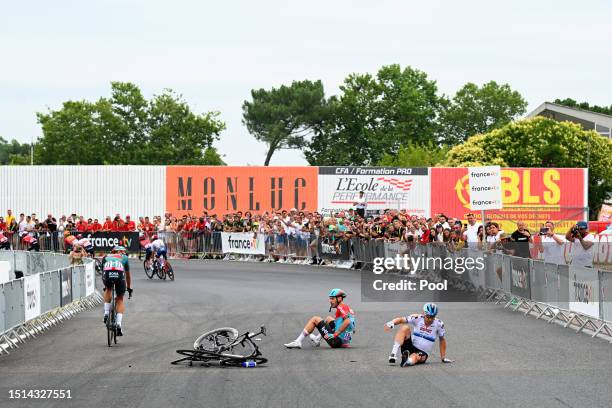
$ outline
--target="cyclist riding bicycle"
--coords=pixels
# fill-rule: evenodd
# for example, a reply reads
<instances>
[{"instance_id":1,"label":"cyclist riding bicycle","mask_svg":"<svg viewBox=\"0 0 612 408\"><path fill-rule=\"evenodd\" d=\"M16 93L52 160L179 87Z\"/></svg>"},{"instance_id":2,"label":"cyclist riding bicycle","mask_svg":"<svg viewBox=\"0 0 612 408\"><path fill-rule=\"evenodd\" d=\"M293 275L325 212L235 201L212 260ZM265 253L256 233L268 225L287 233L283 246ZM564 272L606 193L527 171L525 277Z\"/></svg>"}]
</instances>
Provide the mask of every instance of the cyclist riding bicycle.
<instances>
[{"instance_id":1,"label":"cyclist riding bicycle","mask_svg":"<svg viewBox=\"0 0 612 408\"><path fill-rule=\"evenodd\" d=\"M74 245L77 240L77 238L73 235L71 233L68 229L64 233L64 242L66 251L68 252L72 249Z\"/></svg>"},{"instance_id":2,"label":"cyclist riding bicycle","mask_svg":"<svg viewBox=\"0 0 612 408\"><path fill-rule=\"evenodd\" d=\"M152 240L150 249L154 253L156 257L159 261L160 268L163 268L165 260L167 260L167 250L164 242L157 235L153 235L150 240ZM149 256L148 254L147 252L147 256Z\"/></svg>"},{"instance_id":3,"label":"cyclist riding bicycle","mask_svg":"<svg viewBox=\"0 0 612 408\"><path fill-rule=\"evenodd\" d=\"M128 259L125 253L125 248L121 246L115 246L110 254L106 255L102 260L103 270L103 274L102 278L104 285L104 324L107 322L111 306L111 293L113 286L116 292L117 330L117 336L122 336L122 319L125 308L123 298L126 288L126 279L127 281L127 289L130 299L133 291L131 287L131 278Z\"/></svg>"},{"instance_id":4,"label":"cyclist riding bicycle","mask_svg":"<svg viewBox=\"0 0 612 408\"><path fill-rule=\"evenodd\" d=\"M425 363L433 348L437 336L440 342L440 355L442 363L451 363L454 361L446 358L446 344L444 323L436 317L438 310L437 304L428 303L423 306L423 314L415 314L395 318L384 325L384 331L390 331L397 325L401 325L395 336L395 341L389 359L389 363L395 364L398 352L401 348L402 354L401 367Z\"/></svg>"},{"instance_id":5,"label":"cyclist riding bicycle","mask_svg":"<svg viewBox=\"0 0 612 408\"><path fill-rule=\"evenodd\" d=\"M77 234L76 239L73 243L73 245L78 245L84 248L89 257L94 257L94 247L90 240L82 235L83 234Z\"/></svg>"},{"instance_id":6,"label":"cyclist riding bicycle","mask_svg":"<svg viewBox=\"0 0 612 408\"><path fill-rule=\"evenodd\" d=\"M343 302L347 294L342 289L334 288L328 294L330 305L330 310L335 307L336 311L335 318L328 316L324 319L319 316L313 316L308 322L296 340L284 345L288 348L302 348L302 342L305 337L309 337L315 347L319 347L321 342L321 337L325 340L331 348L343 348L350 347L350 343L355 329L355 315L353 309ZM320 335L314 335L313 332L316 327L319 331Z\"/></svg>"}]
</instances>

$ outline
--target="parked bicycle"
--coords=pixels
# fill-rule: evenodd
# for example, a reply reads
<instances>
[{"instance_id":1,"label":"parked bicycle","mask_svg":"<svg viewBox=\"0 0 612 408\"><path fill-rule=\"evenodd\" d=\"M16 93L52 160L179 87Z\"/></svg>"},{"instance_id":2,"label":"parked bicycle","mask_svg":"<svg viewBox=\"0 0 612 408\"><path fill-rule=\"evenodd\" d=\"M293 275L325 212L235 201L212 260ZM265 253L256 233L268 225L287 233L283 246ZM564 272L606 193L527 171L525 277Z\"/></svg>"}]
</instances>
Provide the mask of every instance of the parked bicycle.
<instances>
[{"instance_id":1,"label":"parked bicycle","mask_svg":"<svg viewBox=\"0 0 612 408\"><path fill-rule=\"evenodd\" d=\"M236 329L230 327L220 328L204 333L196 339L193 345L193 350L177 350L177 353L186 357L170 362L174 365L182 363L187 363L190 367L195 362L200 362L202 366L207 366L217 365L223 367L233 366L236 367L254 367L265 363L269 360L263 357L255 341L261 340L255 337L261 335L266 335L266 328L261 325L260 332L256 333L247 332L241 335Z\"/></svg>"}]
</instances>

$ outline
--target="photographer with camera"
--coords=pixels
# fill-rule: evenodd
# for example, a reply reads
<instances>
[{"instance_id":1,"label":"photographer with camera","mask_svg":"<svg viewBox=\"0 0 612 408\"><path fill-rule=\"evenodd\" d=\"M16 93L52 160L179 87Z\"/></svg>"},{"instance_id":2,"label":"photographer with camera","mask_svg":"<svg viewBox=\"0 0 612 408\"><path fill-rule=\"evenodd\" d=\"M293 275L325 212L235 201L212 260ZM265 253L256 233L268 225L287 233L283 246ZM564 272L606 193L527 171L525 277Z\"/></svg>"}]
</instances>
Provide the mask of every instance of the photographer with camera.
<instances>
[{"instance_id":1,"label":"photographer with camera","mask_svg":"<svg viewBox=\"0 0 612 408\"><path fill-rule=\"evenodd\" d=\"M538 251L543 254L543 258L544 262L556 264L565 264L564 250L565 238L561 235L554 234L554 223L550 221L547 221L544 226L540 228L540 239L537 245Z\"/></svg>"},{"instance_id":2,"label":"photographer with camera","mask_svg":"<svg viewBox=\"0 0 612 408\"><path fill-rule=\"evenodd\" d=\"M571 264L575 266L583 266L592 267L594 251L594 236L588 232L588 223L585 221L580 221L567 232L565 237L568 242L572 243L572 260Z\"/></svg>"}]
</instances>

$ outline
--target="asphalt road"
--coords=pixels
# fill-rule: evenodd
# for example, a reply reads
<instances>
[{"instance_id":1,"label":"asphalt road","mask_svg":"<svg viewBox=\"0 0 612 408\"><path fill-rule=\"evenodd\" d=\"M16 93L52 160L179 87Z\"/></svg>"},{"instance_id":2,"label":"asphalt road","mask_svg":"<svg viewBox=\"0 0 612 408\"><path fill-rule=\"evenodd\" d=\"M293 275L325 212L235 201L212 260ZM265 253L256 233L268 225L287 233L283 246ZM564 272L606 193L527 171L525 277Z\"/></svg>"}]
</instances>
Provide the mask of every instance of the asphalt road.
<instances>
[{"instance_id":1,"label":"asphalt road","mask_svg":"<svg viewBox=\"0 0 612 408\"><path fill-rule=\"evenodd\" d=\"M388 365L387 360L393 337L382 329L384 322L396 316L418 311L421 305L405 303L360 303L360 275L354 271L292 265L212 261L173 261L177 281L148 280L139 266L135 264L134 298L130 300L124 321L125 335L116 347L107 348L101 308L83 313L16 350L0 357L0 407L17 407L313 407L329 406L428 407L612 407L612 348L609 343L488 304L468 303L441 303L440 317L447 327L448 357L458 360L453 364L440 364L437 346L427 365L407 368ZM269 364L255 368L181 367L168 364L176 358L176 348L190 348L195 337L206 330L229 325L242 331L258 329L263 323L268 329L268 335L259 344ZM298 335L307 319L313 315L326 315L328 308L327 291L333 287L342 287L350 294L346 301L356 311L357 327L352 349L306 348L300 350L286 350L282 345ZM71 389L71 400L9 400L9 389Z\"/></svg>"}]
</instances>

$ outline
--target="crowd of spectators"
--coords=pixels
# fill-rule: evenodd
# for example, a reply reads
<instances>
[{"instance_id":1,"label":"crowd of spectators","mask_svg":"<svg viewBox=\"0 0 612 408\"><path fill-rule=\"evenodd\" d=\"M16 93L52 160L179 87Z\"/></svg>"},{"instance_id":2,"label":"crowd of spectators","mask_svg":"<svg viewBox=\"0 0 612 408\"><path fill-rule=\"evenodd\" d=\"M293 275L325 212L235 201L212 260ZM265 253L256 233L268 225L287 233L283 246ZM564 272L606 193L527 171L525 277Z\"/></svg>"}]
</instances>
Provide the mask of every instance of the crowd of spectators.
<instances>
[{"instance_id":1,"label":"crowd of spectators","mask_svg":"<svg viewBox=\"0 0 612 408\"><path fill-rule=\"evenodd\" d=\"M20 234L18 236L68 231L75 233L106 231L136 231L148 234L167 232L182 233L233 232L252 232L277 235L281 240L293 236L305 239L323 238L328 240L349 239L354 237L395 242L405 242L411 245L428 244L443 246L452 252L465 248L493 251L526 258L533 257L539 251L547 262L564 263L564 244L569 241L576 244L572 246L574 263L587 264L592 257L593 236L588 231L586 222L580 222L564 235L555 233L554 224L548 221L537 233L528 230L523 222L518 222L516 231L509 234L501 229L498 223L489 220L483 226L472 213L465 215L465 224L461 219L439 214L432 218L408 214L404 211L390 209L378 214L366 214L362 208L340 211L327 216L317 212L301 211L294 209L257 213L241 212L219 216L205 212L198 216L184 215L178 218L167 212L164 216L140 217L135 221L127 214L124 219L119 213L113 217L107 216L102 224L99 220L73 214L56 219L51 213L41 221L36 214L26 215L22 213L16 218L9 209L6 217L0 217L0 235Z\"/></svg>"}]
</instances>

